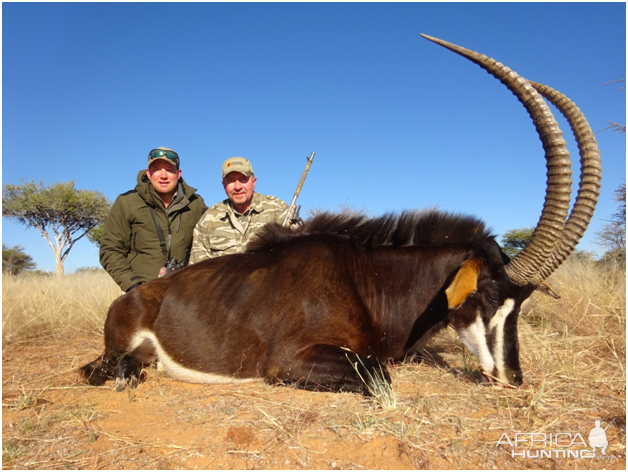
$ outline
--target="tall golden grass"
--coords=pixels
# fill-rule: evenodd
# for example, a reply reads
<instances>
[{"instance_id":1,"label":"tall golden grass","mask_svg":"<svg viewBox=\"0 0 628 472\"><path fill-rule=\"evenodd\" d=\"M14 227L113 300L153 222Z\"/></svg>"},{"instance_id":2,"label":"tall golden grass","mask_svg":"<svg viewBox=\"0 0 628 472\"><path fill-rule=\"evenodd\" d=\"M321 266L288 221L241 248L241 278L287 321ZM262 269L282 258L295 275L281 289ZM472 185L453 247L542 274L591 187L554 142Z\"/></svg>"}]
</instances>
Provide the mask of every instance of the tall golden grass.
<instances>
[{"instance_id":1,"label":"tall golden grass","mask_svg":"<svg viewBox=\"0 0 628 472\"><path fill-rule=\"evenodd\" d=\"M68 275L63 277L23 274L18 276L2 275L2 330L3 350L7 343L20 342L43 338L56 338L65 337L81 332L101 332L109 304L122 293L108 274L102 271Z\"/></svg>"},{"instance_id":2,"label":"tall golden grass","mask_svg":"<svg viewBox=\"0 0 628 472\"><path fill-rule=\"evenodd\" d=\"M626 338L626 277L625 266L614 263L605 263L588 260L568 260L549 280L551 287L562 297L558 299L535 295L528 309L524 311L524 329L533 338L539 335L537 330L533 332L532 327L541 328L542 336L557 337L556 341L565 348L574 350L573 359L584 356L590 358L592 370L604 370L603 365L608 362L618 368L625 382ZM535 359L551 357L551 345L556 342L541 342L533 348L534 354L529 354ZM542 351L546 356L539 355Z\"/></svg>"}]
</instances>

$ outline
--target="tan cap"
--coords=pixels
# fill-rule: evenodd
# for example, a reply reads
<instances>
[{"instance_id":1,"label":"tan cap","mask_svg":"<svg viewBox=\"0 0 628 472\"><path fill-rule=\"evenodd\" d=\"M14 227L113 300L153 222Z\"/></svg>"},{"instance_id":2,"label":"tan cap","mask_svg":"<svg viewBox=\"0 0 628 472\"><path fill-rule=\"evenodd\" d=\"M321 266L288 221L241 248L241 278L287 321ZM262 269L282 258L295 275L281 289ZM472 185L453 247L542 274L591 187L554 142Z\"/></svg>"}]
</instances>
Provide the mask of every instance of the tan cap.
<instances>
[{"instance_id":1,"label":"tan cap","mask_svg":"<svg viewBox=\"0 0 628 472\"><path fill-rule=\"evenodd\" d=\"M178 167L180 163L179 157L177 153L173 150L165 147L159 147L154 149L149 152L148 161L149 167L151 163L159 159L162 159L175 165Z\"/></svg>"},{"instance_id":2,"label":"tan cap","mask_svg":"<svg viewBox=\"0 0 628 472\"><path fill-rule=\"evenodd\" d=\"M226 160L225 160L222 166L222 177L224 177L231 172L239 172L247 176L254 174L250 161L244 158L240 157L232 157Z\"/></svg>"}]
</instances>

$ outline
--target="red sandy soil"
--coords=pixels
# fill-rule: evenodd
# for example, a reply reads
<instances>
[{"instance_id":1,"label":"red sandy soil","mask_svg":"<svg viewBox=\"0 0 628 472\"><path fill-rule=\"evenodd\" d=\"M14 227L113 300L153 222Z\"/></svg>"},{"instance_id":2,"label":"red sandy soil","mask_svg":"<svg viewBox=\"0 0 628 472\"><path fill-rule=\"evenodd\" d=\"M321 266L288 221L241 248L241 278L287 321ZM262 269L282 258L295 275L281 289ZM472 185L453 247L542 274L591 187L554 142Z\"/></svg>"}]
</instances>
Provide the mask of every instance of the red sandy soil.
<instances>
[{"instance_id":1,"label":"red sandy soil","mask_svg":"<svg viewBox=\"0 0 628 472\"><path fill-rule=\"evenodd\" d=\"M74 341L50 341L6 346L3 355L3 469L173 469L537 469L625 469L625 392L601 392L592 400L585 398L566 402L557 410L548 391L546 403L538 403L538 392L532 386L514 390L481 387L474 382L474 376L455 364L460 360L448 345L441 353L448 367L415 363L391 368L398 407L385 410L372 399L353 394L315 393L257 383L233 386L184 384L170 379L155 369L148 369L146 379L136 390L115 393L110 383L103 387L85 386L75 369L100 354L102 340L95 336ZM495 446L504 432L514 439L515 432L579 432L585 439L596 418L606 424L615 416L615 424L608 429L609 459L545 459L513 458L508 445Z\"/></svg>"}]
</instances>

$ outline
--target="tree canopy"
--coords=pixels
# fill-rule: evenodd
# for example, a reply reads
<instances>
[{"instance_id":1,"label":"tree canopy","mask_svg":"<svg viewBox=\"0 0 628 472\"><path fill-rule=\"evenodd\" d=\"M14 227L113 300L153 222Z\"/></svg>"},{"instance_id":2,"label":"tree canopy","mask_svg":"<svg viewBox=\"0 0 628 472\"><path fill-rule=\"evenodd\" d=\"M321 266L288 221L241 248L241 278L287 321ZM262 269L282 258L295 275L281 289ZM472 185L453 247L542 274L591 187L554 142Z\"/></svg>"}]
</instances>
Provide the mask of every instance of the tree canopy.
<instances>
[{"instance_id":1,"label":"tree canopy","mask_svg":"<svg viewBox=\"0 0 628 472\"><path fill-rule=\"evenodd\" d=\"M513 257L522 250L531 238L534 228L535 227L526 227L524 228L508 230L502 237L502 251L510 257Z\"/></svg>"},{"instance_id":2,"label":"tree canopy","mask_svg":"<svg viewBox=\"0 0 628 472\"><path fill-rule=\"evenodd\" d=\"M34 269L36 265L33 261L32 257L25 253L23 247L18 245L10 247L3 243L2 246L2 272L12 275L18 275L22 272Z\"/></svg>"},{"instance_id":3,"label":"tree canopy","mask_svg":"<svg viewBox=\"0 0 628 472\"><path fill-rule=\"evenodd\" d=\"M3 186L2 197L2 216L11 219L28 226L32 226L38 229L53 251L55 256L57 275L63 275L63 263L74 244L105 219L111 203L102 193L95 191L76 189L74 182L61 182L46 186L41 182L26 182L22 179L22 184L7 184Z\"/></svg>"},{"instance_id":4,"label":"tree canopy","mask_svg":"<svg viewBox=\"0 0 628 472\"><path fill-rule=\"evenodd\" d=\"M97 225L97 226L93 228L88 232L86 236L90 242L94 243L96 246L100 247L100 241L104 232L104 220Z\"/></svg>"},{"instance_id":5,"label":"tree canopy","mask_svg":"<svg viewBox=\"0 0 628 472\"><path fill-rule=\"evenodd\" d=\"M626 256L626 181L616 189L614 199L618 204L618 210L612 215L610 220L596 233L597 237L597 242L607 250L604 256L606 260L625 260Z\"/></svg>"}]
</instances>

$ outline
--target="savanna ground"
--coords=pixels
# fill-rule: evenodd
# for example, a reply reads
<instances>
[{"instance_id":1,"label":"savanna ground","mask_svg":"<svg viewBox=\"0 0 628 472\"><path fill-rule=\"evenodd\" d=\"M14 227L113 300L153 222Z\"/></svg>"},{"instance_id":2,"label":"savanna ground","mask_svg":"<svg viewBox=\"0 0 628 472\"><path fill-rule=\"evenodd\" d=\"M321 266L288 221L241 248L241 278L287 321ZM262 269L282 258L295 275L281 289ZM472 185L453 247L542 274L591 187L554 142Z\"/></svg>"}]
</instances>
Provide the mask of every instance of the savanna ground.
<instances>
[{"instance_id":1,"label":"savanna ground","mask_svg":"<svg viewBox=\"0 0 628 472\"><path fill-rule=\"evenodd\" d=\"M86 386L75 369L102 353L102 326L108 305L120 292L104 272L56 277L2 277L3 344L2 395L3 469L396 469L626 469L626 304L625 269L569 260L549 280L551 287L563 297L559 301L535 294L519 321L522 366L525 382L520 389L484 387L477 383L477 363L451 330L445 330L429 344L427 355L432 361L409 362L391 367L394 395L378 399L349 394L314 393L259 383L234 386L184 384L170 379L154 368L147 369L147 380L132 392L115 393L110 382L104 387ZM586 441L597 419L605 428L609 445L604 459L598 449L595 458L568 457L586 448L577 435ZM532 446L524 433L538 433ZM519 432L517 448L510 447L506 439L513 441ZM549 441L559 433L559 447ZM539 458L521 457L527 453Z\"/></svg>"}]
</instances>

